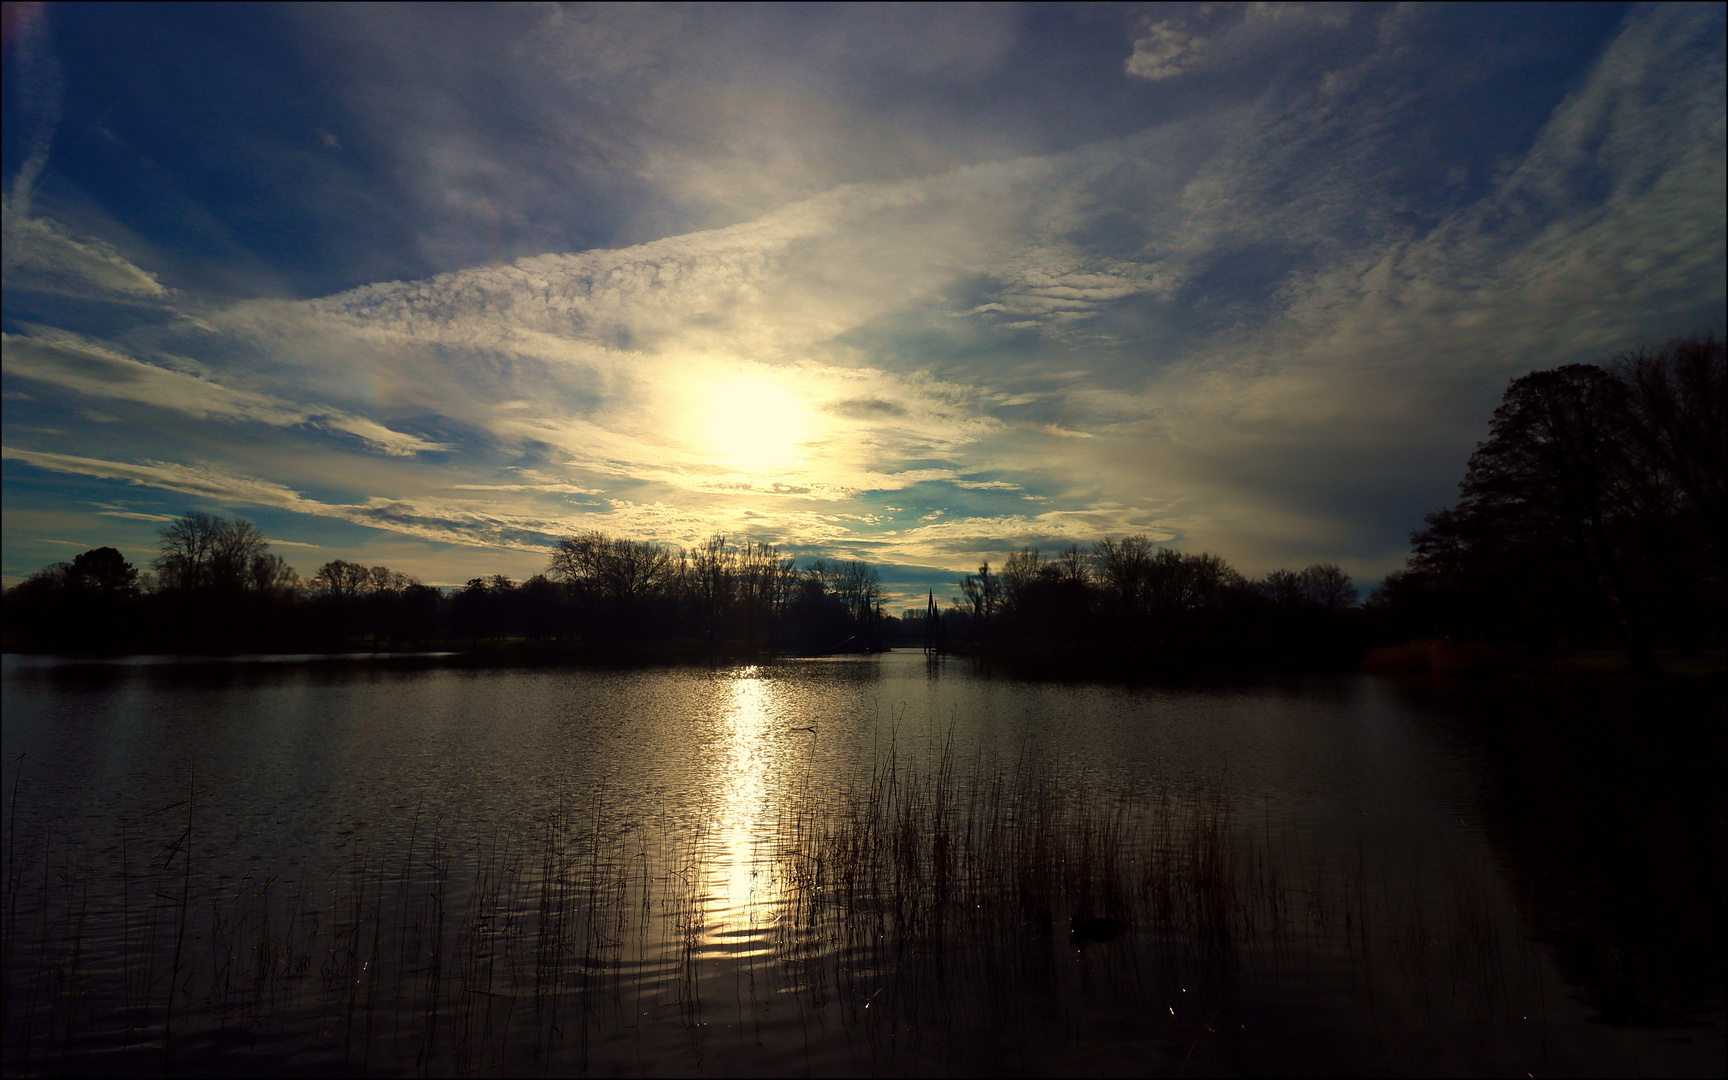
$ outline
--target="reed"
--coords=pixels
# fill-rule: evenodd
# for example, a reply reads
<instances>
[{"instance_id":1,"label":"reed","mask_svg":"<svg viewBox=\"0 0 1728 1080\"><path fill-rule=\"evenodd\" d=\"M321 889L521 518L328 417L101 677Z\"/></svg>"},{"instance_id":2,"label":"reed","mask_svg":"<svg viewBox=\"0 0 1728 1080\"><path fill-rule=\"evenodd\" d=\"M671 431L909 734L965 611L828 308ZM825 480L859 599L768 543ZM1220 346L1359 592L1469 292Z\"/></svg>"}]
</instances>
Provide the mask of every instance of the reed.
<instances>
[{"instance_id":1,"label":"reed","mask_svg":"<svg viewBox=\"0 0 1728 1080\"><path fill-rule=\"evenodd\" d=\"M958 778L951 744L922 774L901 761L892 745L863 784L826 798L808 792L784 812L778 828L780 895L790 921L813 929L828 923L842 936L857 936L860 923L889 922L895 940L938 947L964 937L967 930L1013 930L1043 937L1144 926L1198 941L1230 941L1254 926L1251 885L1280 894L1277 873L1264 850L1235 828L1228 805L1217 792L1181 803L1167 792L1142 800L1100 797L1083 786L1061 786L1037 748L1028 746L1009 769L978 764ZM1276 894L1268 902L1274 912L1284 901Z\"/></svg>"},{"instance_id":2,"label":"reed","mask_svg":"<svg viewBox=\"0 0 1728 1080\"><path fill-rule=\"evenodd\" d=\"M396 851L358 834L335 838L327 863L230 873L193 853L201 794L121 823L112 867L45 831L28 854L18 848L16 811L7 838L4 1072L88 1071L97 1056L116 1073L210 1072L290 1059L346 1070L457 1074L588 1069L597 1037L661 1022L697 1033L709 1022L704 989L721 969L785 992L771 998L876 1054L906 1046L909 1031L1001 1031L1005 1068L1026 1069L1041 1051L1016 1032L1086 1030L1091 1018L1078 1001L1173 1046L1170 1068L1235 1068L1276 1019L1247 1006L1270 979L1298 994L1305 980L1345 973L1369 1010L1388 997L1419 1002L1424 1024L1449 1001L1547 1000L1535 950L1501 923L1487 868L1455 858L1443 867L1441 893L1425 887L1419 859L1375 887L1365 843L1349 854L1313 852L1274 834L1270 815L1248 826L1220 790L1119 792L1062 782L1046 754L1030 743L1008 762L958 759L951 739L921 763L907 760L893 739L850 786L806 776L766 834L757 863L760 897L747 928L769 951L732 960L715 944L710 826L676 827L668 815L629 827L612 819L603 793L529 823L492 822L479 833L417 808ZM117 872L117 891L97 886Z\"/></svg>"}]
</instances>

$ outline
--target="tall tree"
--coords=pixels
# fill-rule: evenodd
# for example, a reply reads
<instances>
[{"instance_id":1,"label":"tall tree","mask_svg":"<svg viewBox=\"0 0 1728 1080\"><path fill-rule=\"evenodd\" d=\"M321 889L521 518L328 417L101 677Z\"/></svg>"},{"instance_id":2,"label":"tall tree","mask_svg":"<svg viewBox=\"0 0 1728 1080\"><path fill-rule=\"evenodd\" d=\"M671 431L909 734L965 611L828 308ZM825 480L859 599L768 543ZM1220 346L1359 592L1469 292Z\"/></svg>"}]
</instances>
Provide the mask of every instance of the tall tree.
<instances>
[{"instance_id":1,"label":"tall tree","mask_svg":"<svg viewBox=\"0 0 1728 1080\"><path fill-rule=\"evenodd\" d=\"M1633 590L1626 557L1615 536L1628 514L1635 512L1622 448L1630 428L1623 383L1596 365L1574 364L1521 377L1512 383L1492 420L1489 437L1473 453L1463 485L1462 513L1510 538L1568 554L1577 561L1603 602L1616 635L1639 675L1660 676L1644 612Z\"/></svg>"},{"instance_id":2,"label":"tall tree","mask_svg":"<svg viewBox=\"0 0 1728 1080\"><path fill-rule=\"evenodd\" d=\"M1380 600L1409 630L1532 639L1565 636L1598 622L1611 632L1641 676L1659 676L1653 643L1661 638L1684 646L1720 636L1724 612L1724 543L1728 520L1728 360L1721 340L1710 335L1672 340L1660 349L1624 353L1605 365L1574 364L1514 379L1494 415L1488 437L1472 455L1457 506L1432 514L1412 538L1414 549L1405 572L1389 577Z\"/></svg>"},{"instance_id":3,"label":"tall tree","mask_svg":"<svg viewBox=\"0 0 1728 1080\"><path fill-rule=\"evenodd\" d=\"M1695 554L1701 571L1720 576L1728 544L1728 346L1713 334L1674 339L1658 350L1639 349L1619 356L1610 369L1624 387L1628 408L1627 441L1625 448L1645 511L1653 516L1671 517L1685 549Z\"/></svg>"}]
</instances>

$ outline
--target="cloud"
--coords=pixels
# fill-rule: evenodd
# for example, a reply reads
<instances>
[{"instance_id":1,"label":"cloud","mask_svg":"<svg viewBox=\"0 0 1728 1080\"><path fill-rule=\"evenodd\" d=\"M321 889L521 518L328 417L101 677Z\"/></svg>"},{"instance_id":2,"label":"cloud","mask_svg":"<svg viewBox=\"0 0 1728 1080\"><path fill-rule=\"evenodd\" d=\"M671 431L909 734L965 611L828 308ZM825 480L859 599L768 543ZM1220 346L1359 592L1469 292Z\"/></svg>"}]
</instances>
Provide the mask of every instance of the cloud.
<instances>
[{"instance_id":1,"label":"cloud","mask_svg":"<svg viewBox=\"0 0 1728 1080\"><path fill-rule=\"evenodd\" d=\"M841 191L747 226L667 240L620 251L533 257L505 267L480 267L419 282L379 284L307 303L251 302L208 317L246 353L271 357L271 369L253 366L255 378L292 378L334 395L353 393L344 384L387 382L398 407L464 419L507 446L556 446L570 468L616 477L628 475L703 491L738 487L739 475L713 422L716 392L732 395L731 410L761 410L760 431L793 423L810 430L767 484L752 489L831 498L901 486L896 460L947 456L1002 427L989 413L994 397L977 386L858 362L836 339L904 302L904 277L919 274L920 249L886 251L887 266L852 260L852 280L835 281L836 256L821 250L869 220L930 202L928 193L903 185L880 192ZM841 286L814 298L807 280L817 276ZM340 370L323 363L330 354L346 358Z\"/></svg>"},{"instance_id":2,"label":"cloud","mask_svg":"<svg viewBox=\"0 0 1728 1080\"><path fill-rule=\"evenodd\" d=\"M1148 25L1144 35L1134 41L1133 52L1125 64L1125 70L1130 75L1154 81L1173 78L1183 73L1187 64L1193 64L1195 54L1203 50L1207 44L1205 39L1189 33L1166 20Z\"/></svg>"},{"instance_id":3,"label":"cloud","mask_svg":"<svg viewBox=\"0 0 1728 1080\"><path fill-rule=\"evenodd\" d=\"M826 411L852 419L863 420L876 420L886 418L895 418L905 416L907 411L904 405L878 398L856 398L827 402L822 406Z\"/></svg>"},{"instance_id":4,"label":"cloud","mask_svg":"<svg viewBox=\"0 0 1728 1080\"><path fill-rule=\"evenodd\" d=\"M137 463L124 463L6 446L0 449L0 458L22 461L39 468L57 472L120 481L193 495L225 504L240 503L303 511L317 506L284 485L253 477L237 476L217 468L148 460Z\"/></svg>"},{"instance_id":5,"label":"cloud","mask_svg":"<svg viewBox=\"0 0 1728 1080\"><path fill-rule=\"evenodd\" d=\"M1241 66L1256 55L1279 51L1287 53L1302 39L1320 31L1336 31L1351 23L1351 5L1336 3L1301 4L1256 2L1238 5L1203 4L1183 18L1148 21L1133 43L1133 50L1124 67L1128 75L1155 82L1172 79L1194 70ZM1190 24L1190 20L1205 24L1207 36L1201 36Z\"/></svg>"},{"instance_id":6,"label":"cloud","mask_svg":"<svg viewBox=\"0 0 1728 1080\"><path fill-rule=\"evenodd\" d=\"M549 548L559 529L555 522L476 512L472 508L377 496L357 504L336 504L308 498L285 485L207 465L192 465L150 460L131 463L7 447L0 451L0 456L51 471L116 481L194 496L222 506L257 506L338 519L444 542L473 546Z\"/></svg>"},{"instance_id":7,"label":"cloud","mask_svg":"<svg viewBox=\"0 0 1728 1080\"><path fill-rule=\"evenodd\" d=\"M1177 533L1158 524L1156 516L1135 508L1103 507L1087 510L1060 510L1034 515L1014 514L991 516L926 516L929 522L878 541L883 554L909 561L922 558L961 566L978 554L1004 554L1027 547L1054 548L1075 544L1086 546L1107 536L1147 535L1159 543L1176 539Z\"/></svg>"},{"instance_id":8,"label":"cloud","mask_svg":"<svg viewBox=\"0 0 1728 1080\"><path fill-rule=\"evenodd\" d=\"M78 236L49 219L31 216L14 206L14 197L7 196L3 211L3 236L6 251L4 273L9 285L78 293L114 294L155 299L164 297L169 293L154 274L133 264L111 245L95 238Z\"/></svg>"},{"instance_id":9,"label":"cloud","mask_svg":"<svg viewBox=\"0 0 1728 1080\"><path fill-rule=\"evenodd\" d=\"M1032 425L1034 429L1043 433L1057 437L1070 439L1077 438L1089 439L1095 437L1090 433L1067 429L1052 423L1040 423Z\"/></svg>"},{"instance_id":10,"label":"cloud","mask_svg":"<svg viewBox=\"0 0 1728 1080\"><path fill-rule=\"evenodd\" d=\"M105 516L131 520L159 522L166 522L175 520L175 515L155 514L133 511L102 510L95 512L100 516Z\"/></svg>"},{"instance_id":11,"label":"cloud","mask_svg":"<svg viewBox=\"0 0 1728 1080\"><path fill-rule=\"evenodd\" d=\"M876 520L873 515L819 513L741 505L701 508L608 499L603 510L583 516L580 525L557 517L477 511L457 503L420 498L374 498L352 504L322 502L268 481L207 466L186 466L157 460L130 463L4 447L3 457L57 472L125 482L191 496L229 507L259 506L339 520L448 544L547 553L561 536L581 528L597 528L615 535L692 545L715 532L850 557L925 559L963 566L976 550L1009 550L1026 545L1089 541L1109 531L1147 531L1131 526L1137 515L1127 511L1055 512L1034 517L956 518L902 532L860 533L859 526ZM110 511L108 515L155 521L168 517ZM331 545L272 540L276 543L323 548Z\"/></svg>"},{"instance_id":12,"label":"cloud","mask_svg":"<svg viewBox=\"0 0 1728 1080\"><path fill-rule=\"evenodd\" d=\"M338 520L447 544L541 552L551 551L558 538L581 528L598 528L617 535L691 545L717 532L807 547L843 547L852 540L852 529L865 518L859 515L785 511L753 506L681 507L659 502L641 503L623 499L608 499L602 511L581 515L580 524L569 516L477 509L469 502L428 497L371 497L355 503L336 503L310 498L284 485L208 465L188 465L154 460L123 462L5 446L0 457L54 472L115 481L188 495L225 507L255 506Z\"/></svg>"},{"instance_id":13,"label":"cloud","mask_svg":"<svg viewBox=\"0 0 1728 1080\"><path fill-rule=\"evenodd\" d=\"M310 411L265 394L226 386L203 374L175 371L143 363L104 345L63 330L33 326L28 336L6 334L1 337L6 372L83 394L177 411L196 418L252 422L283 427L311 424L355 435L386 454L401 456L445 449L442 445L396 431L368 419L337 411Z\"/></svg>"},{"instance_id":14,"label":"cloud","mask_svg":"<svg viewBox=\"0 0 1728 1080\"><path fill-rule=\"evenodd\" d=\"M716 531L919 562L1136 532L1218 551L1252 571L1340 550L1377 572L1399 559L1407 529L1447 496L1508 375L1721 319L1724 264L1722 64L1718 14L1684 7L1636 8L1590 66L1490 151L1473 141L1504 132L1466 91L1495 64L1521 79L1523 59L1459 53L1442 10L1223 5L1172 10L1136 30L1123 18L1097 31L1113 126L1085 127L1099 84L1059 85L1058 68L1015 67L1041 54L1013 10L868 17L928 20L899 53L847 8L787 26L788 68L709 9L525 12L438 29L418 8L295 13L330 43L351 112L299 125L343 134L314 156L396 161L353 216L416 216L417 270L303 299L239 299L149 288L105 255L72 271L18 270L20 281L73 283L127 300L126 319L79 323L83 309L42 300L5 340L7 378L40 384L6 398L8 438L45 467L350 522L422 539L535 552L575 527L688 543ZM941 109L1033 85L1008 113L941 114ZM102 406L108 425L59 407L53 386ZM256 424L232 451L209 425ZM1114 66L1131 38L1130 81Z\"/></svg>"},{"instance_id":15,"label":"cloud","mask_svg":"<svg viewBox=\"0 0 1728 1080\"><path fill-rule=\"evenodd\" d=\"M519 484L451 484L449 490L460 491L497 492L535 492L589 495L602 494L604 489L557 483L523 483Z\"/></svg>"},{"instance_id":16,"label":"cloud","mask_svg":"<svg viewBox=\"0 0 1728 1080\"><path fill-rule=\"evenodd\" d=\"M17 122L29 132L29 149L8 190L0 198L0 273L9 288L23 286L82 295L95 293L147 298L162 298L168 293L154 274L135 265L105 240L79 235L51 219L31 214L36 188L46 164L60 115L63 84L59 63L50 50L46 21L38 11L25 20L12 47L15 83L21 100Z\"/></svg>"}]
</instances>

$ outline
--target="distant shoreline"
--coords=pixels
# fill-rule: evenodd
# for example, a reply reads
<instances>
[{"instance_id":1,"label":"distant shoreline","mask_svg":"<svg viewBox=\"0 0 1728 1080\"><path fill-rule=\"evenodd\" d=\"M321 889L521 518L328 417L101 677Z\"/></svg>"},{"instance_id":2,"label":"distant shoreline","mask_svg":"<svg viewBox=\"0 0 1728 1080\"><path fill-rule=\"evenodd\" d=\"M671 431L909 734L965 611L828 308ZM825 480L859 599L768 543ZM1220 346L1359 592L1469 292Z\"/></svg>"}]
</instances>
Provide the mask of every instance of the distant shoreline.
<instances>
[{"instance_id":1,"label":"distant shoreline","mask_svg":"<svg viewBox=\"0 0 1728 1080\"><path fill-rule=\"evenodd\" d=\"M1640 681L1625 656L1613 649L1590 649L1537 657L1518 645L1428 639L1367 649L1358 656L1306 657L1273 654L1250 649L1147 652L1079 646L1037 648L971 643L942 651L940 657L1000 667L1004 674L1031 679L1173 679L1293 673L1362 673L1394 677L1545 680ZM0 654L52 661L55 666L180 667L244 665L311 666L376 664L405 667L652 667L670 664L761 663L802 659L844 659L920 649L917 642L893 642L881 650L811 653L753 647L741 642L659 641L616 646L564 641L502 641L485 643L430 642L396 648L272 648L263 642L252 648L67 652L6 646ZM1717 649L1692 653L1663 649L1661 659L1670 680L1697 683L1728 678L1728 652Z\"/></svg>"}]
</instances>

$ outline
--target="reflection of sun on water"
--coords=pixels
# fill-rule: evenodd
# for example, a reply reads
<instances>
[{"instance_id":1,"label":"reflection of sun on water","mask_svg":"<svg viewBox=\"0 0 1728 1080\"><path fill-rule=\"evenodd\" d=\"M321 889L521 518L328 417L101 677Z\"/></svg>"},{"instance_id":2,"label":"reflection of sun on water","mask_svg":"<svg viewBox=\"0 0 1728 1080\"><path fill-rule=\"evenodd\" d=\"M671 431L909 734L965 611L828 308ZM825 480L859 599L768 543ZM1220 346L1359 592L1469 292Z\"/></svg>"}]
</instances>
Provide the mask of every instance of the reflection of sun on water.
<instances>
[{"instance_id":1,"label":"reflection of sun on water","mask_svg":"<svg viewBox=\"0 0 1728 1080\"><path fill-rule=\"evenodd\" d=\"M702 430L712 457L743 470L753 472L783 471L800 464L801 445L809 433L809 415L802 398L766 380L742 377L707 389L704 396Z\"/></svg>"},{"instance_id":2,"label":"reflection of sun on water","mask_svg":"<svg viewBox=\"0 0 1728 1080\"><path fill-rule=\"evenodd\" d=\"M710 898L709 919L710 939L724 937L743 947L751 934L754 912L773 900L767 894L768 874L755 875L757 851L754 830L766 798L772 692L752 667L732 682L730 712L726 719L722 782L718 791L716 860L709 877Z\"/></svg>"}]
</instances>

